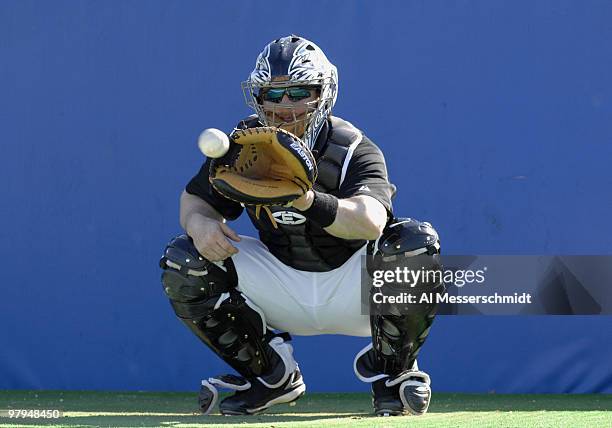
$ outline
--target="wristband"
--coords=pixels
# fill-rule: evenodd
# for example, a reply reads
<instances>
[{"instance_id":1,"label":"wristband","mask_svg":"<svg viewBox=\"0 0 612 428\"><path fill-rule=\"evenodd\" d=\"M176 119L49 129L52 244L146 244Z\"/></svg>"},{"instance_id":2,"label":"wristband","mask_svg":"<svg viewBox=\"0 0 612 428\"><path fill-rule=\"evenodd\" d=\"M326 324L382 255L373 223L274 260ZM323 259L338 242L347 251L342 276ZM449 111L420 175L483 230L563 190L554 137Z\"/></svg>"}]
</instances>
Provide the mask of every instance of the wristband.
<instances>
[{"instance_id":1,"label":"wristband","mask_svg":"<svg viewBox=\"0 0 612 428\"><path fill-rule=\"evenodd\" d=\"M329 227L335 220L338 208L339 200L335 196L313 190L314 198L311 207L302 212L308 218L316 222L322 227Z\"/></svg>"}]
</instances>

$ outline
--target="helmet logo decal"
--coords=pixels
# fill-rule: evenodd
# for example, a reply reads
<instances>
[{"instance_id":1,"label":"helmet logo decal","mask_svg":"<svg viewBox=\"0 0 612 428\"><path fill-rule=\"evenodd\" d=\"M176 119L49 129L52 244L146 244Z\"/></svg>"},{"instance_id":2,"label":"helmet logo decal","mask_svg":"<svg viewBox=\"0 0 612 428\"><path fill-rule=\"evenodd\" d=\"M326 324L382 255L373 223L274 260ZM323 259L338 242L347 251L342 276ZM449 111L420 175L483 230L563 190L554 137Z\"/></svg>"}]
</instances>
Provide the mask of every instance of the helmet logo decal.
<instances>
[{"instance_id":1,"label":"helmet logo decal","mask_svg":"<svg viewBox=\"0 0 612 428\"><path fill-rule=\"evenodd\" d=\"M270 48L268 44L262 53L261 52L257 59L256 66L254 70L251 75L252 80L258 83L264 83L271 78L270 71L271 69L269 61Z\"/></svg>"}]
</instances>

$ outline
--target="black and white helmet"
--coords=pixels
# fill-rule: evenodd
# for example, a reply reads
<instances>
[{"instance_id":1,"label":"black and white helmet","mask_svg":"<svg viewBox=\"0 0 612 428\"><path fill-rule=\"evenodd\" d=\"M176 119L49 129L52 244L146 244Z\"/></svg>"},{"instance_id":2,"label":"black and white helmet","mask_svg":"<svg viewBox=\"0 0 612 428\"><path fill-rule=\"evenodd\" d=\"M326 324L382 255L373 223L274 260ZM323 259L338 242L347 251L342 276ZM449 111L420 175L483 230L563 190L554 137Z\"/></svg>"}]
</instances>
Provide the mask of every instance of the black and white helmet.
<instances>
[{"instance_id":1,"label":"black and white helmet","mask_svg":"<svg viewBox=\"0 0 612 428\"><path fill-rule=\"evenodd\" d=\"M307 146L312 148L324 123L329 116L337 98L338 82L337 68L329 61L321 49L311 41L295 35L291 35L270 42L259 55L254 69L247 80L241 84L247 105L255 110L261 123L270 126L274 125L263 109L263 105L260 95L263 89L278 87L301 86L318 87L320 92L319 98L307 118L302 139Z\"/></svg>"}]
</instances>

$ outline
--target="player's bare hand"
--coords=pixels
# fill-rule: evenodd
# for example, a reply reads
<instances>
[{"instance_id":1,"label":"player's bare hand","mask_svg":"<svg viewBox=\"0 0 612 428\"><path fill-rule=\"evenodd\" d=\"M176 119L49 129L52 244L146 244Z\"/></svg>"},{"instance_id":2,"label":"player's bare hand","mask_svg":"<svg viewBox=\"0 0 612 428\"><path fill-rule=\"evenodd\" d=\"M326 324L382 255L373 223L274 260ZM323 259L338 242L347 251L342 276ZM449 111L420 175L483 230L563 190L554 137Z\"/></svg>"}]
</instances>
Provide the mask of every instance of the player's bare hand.
<instances>
[{"instance_id":1,"label":"player's bare hand","mask_svg":"<svg viewBox=\"0 0 612 428\"><path fill-rule=\"evenodd\" d=\"M233 241L238 242L241 240L237 233L226 224L219 221L202 216L198 215L191 217L187 226L188 235L193 239L195 247L201 255L210 261L221 261L239 252L238 249L230 243Z\"/></svg>"},{"instance_id":2,"label":"player's bare hand","mask_svg":"<svg viewBox=\"0 0 612 428\"><path fill-rule=\"evenodd\" d=\"M310 190L307 192L299 198L293 201L290 205L301 211L305 211L311 207L314 200L314 191Z\"/></svg>"}]
</instances>

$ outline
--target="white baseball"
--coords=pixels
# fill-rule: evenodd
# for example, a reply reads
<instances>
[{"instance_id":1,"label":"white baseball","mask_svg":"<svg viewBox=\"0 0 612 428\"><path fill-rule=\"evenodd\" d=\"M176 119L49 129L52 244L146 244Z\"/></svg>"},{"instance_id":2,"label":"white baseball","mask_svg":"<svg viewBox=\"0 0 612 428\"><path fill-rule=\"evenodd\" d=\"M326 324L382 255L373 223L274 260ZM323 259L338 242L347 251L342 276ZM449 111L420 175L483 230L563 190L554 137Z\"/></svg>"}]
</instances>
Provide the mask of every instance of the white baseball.
<instances>
[{"instance_id":1,"label":"white baseball","mask_svg":"<svg viewBox=\"0 0 612 428\"><path fill-rule=\"evenodd\" d=\"M210 158L219 158L226 154L229 149L229 139L227 135L220 130L214 128L210 128L203 131L198 138L198 147L203 154Z\"/></svg>"}]
</instances>

